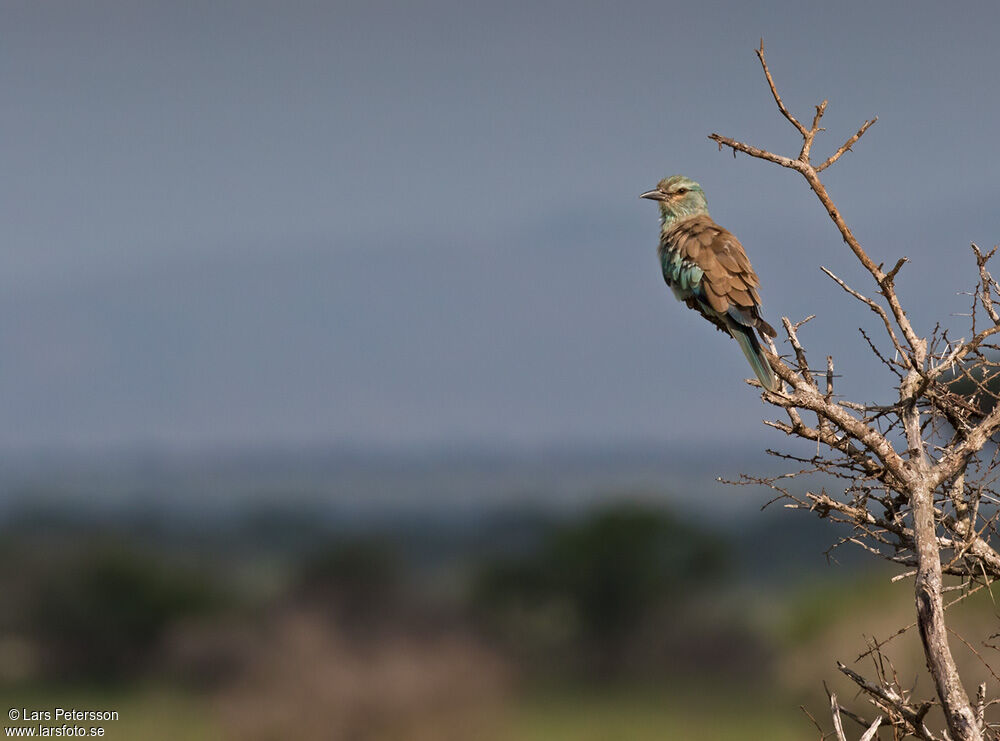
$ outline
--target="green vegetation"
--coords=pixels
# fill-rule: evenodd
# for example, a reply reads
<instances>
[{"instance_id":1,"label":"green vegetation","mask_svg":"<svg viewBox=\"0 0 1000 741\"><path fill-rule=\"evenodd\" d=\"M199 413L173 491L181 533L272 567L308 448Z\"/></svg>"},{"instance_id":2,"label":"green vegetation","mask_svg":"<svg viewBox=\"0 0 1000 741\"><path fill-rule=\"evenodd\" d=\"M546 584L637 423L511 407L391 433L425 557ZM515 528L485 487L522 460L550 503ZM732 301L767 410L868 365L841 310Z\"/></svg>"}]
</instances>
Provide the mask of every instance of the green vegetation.
<instances>
[{"instance_id":1,"label":"green vegetation","mask_svg":"<svg viewBox=\"0 0 1000 741\"><path fill-rule=\"evenodd\" d=\"M71 549L60 557L44 563L33 563L36 588L25 599L23 630L32 635L39 648L39 658L48 673L62 678L77 677L89 680L121 680L143 671L164 632L179 619L205 614L222 606L225 602L221 588L192 567L173 564L164 559L118 542L104 542L97 545Z\"/></svg>"},{"instance_id":2,"label":"green vegetation","mask_svg":"<svg viewBox=\"0 0 1000 741\"><path fill-rule=\"evenodd\" d=\"M22 521L4 542L0 573L0 693L11 707L40 708L59 706L117 710L122 718L106 727L110 739L328 738L331 728L359 741L444 741L474 737L489 741L641 741L665 738L719 740L800 738L812 730L796 706L821 692L823 679L836 683L834 659L852 660L861 650L862 634L885 637L907 622L907 585L887 586L888 572L829 568L764 582L758 561L739 571L749 534L736 541L689 526L664 510L627 503L560 520L501 518L488 524L489 537L448 540L422 522L399 531L372 528L345 535L276 518L262 548L260 526L196 544L164 536L136 545L129 523L96 534L65 524L34 531ZM994 621L995 607L985 589L954 612L968 621ZM892 643L901 671L911 673L922 656L913 631ZM786 560L817 545L800 539L771 544ZM246 575L268 574L266 590Z\"/></svg>"},{"instance_id":3,"label":"green vegetation","mask_svg":"<svg viewBox=\"0 0 1000 741\"><path fill-rule=\"evenodd\" d=\"M749 739L789 740L802 738L804 716L797 717L788 707L775 702L774 698L748 697L743 689L705 686L701 692L694 692L691 687L666 691L649 688L603 692L566 692L527 698L512 708L502 741L605 741L612 739L626 741L660 741L664 739L697 739L701 741L745 741Z\"/></svg>"},{"instance_id":4,"label":"green vegetation","mask_svg":"<svg viewBox=\"0 0 1000 741\"><path fill-rule=\"evenodd\" d=\"M723 541L688 526L661 511L628 505L599 510L580 520L553 529L530 554L492 559L481 566L473 587L473 603L489 628L511 645L547 653L561 649L590 657L599 675L618 675L624 668L623 663L635 638L666 609L672 610L691 601L705 583L721 578L727 558Z\"/></svg>"},{"instance_id":5,"label":"green vegetation","mask_svg":"<svg viewBox=\"0 0 1000 741\"><path fill-rule=\"evenodd\" d=\"M587 689L530 692L509 700L492 722L487 737L496 741L660 741L665 738L696 739L703 741L744 741L749 738L766 738L779 741L802 738L804 716L799 717L787 707L765 698L747 698L736 688L705 687L699 694L688 688L665 691L642 686L629 689L619 688L606 691ZM164 741L175 739L198 741L221 738L225 734L213 712L212 703L188 693L150 689L125 691L35 690L4 693L4 699L10 706L22 708L65 707L117 710L121 719L104 723L109 741Z\"/></svg>"},{"instance_id":6,"label":"green vegetation","mask_svg":"<svg viewBox=\"0 0 1000 741\"><path fill-rule=\"evenodd\" d=\"M86 727L98 725L104 728L108 741L173 741L178 738L187 741L213 741L223 736L222 730L213 715L210 703L192 694L172 689L140 689L136 690L108 689L93 690L55 687L47 688L36 687L7 690L1 693L6 706L28 710L51 709L58 707L85 710L118 711L119 720L81 723ZM54 722L43 724L56 727L62 724ZM2 725L8 727L14 724L5 721Z\"/></svg>"}]
</instances>

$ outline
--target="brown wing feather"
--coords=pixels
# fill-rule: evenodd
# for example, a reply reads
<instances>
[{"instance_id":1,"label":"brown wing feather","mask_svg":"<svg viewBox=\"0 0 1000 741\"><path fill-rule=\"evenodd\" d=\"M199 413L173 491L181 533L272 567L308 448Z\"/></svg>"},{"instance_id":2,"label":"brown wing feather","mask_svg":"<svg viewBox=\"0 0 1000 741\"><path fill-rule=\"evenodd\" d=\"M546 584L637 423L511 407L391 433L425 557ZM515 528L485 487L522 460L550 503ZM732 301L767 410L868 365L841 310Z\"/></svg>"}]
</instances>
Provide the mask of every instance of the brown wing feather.
<instances>
[{"instance_id":1,"label":"brown wing feather","mask_svg":"<svg viewBox=\"0 0 1000 741\"><path fill-rule=\"evenodd\" d=\"M695 220L687 220L676 227L670 234L668 240L674 249L678 250L685 259L691 260L700 265L702 259L706 258L700 239L701 230L698 225L689 223Z\"/></svg>"},{"instance_id":2,"label":"brown wing feather","mask_svg":"<svg viewBox=\"0 0 1000 741\"><path fill-rule=\"evenodd\" d=\"M703 271L702 286L709 304L716 312L725 313L733 306L754 321L754 325L759 331L772 337L776 334L773 328L760 317L760 298L756 289L760 286L760 282L739 240L732 234L716 224L706 215L683 220L669 234L669 241L685 258L696 263Z\"/></svg>"}]
</instances>

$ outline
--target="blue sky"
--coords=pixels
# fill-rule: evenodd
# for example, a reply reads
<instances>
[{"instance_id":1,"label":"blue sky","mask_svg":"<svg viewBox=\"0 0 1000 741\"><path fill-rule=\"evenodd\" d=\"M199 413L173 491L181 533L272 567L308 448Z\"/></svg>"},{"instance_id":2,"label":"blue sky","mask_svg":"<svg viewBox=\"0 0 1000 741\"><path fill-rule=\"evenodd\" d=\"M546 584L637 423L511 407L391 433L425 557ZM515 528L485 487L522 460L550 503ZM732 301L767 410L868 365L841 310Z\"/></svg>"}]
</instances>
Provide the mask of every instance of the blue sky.
<instances>
[{"instance_id":1,"label":"blue sky","mask_svg":"<svg viewBox=\"0 0 1000 741\"><path fill-rule=\"evenodd\" d=\"M883 399L889 383L865 353L856 328L877 325L818 271L822 263L861 288L867 284L820 207L791 172L717 151L706 135L715 131L794 155L796 132L776 112L752 52L761 36L786 103L804 118L823 97L831 101L815 154L824 156L874 113L880 122L826 177L830 191L876 261L911 257L898 285L924 332L939 318L959 329L974 275L968 244L1000 242L997 123L1000 7L993 3L797 3L153 2L30 2L0 4L0 449L352 444L377 446L680 443L763 446L776 436L759 425L765 408L742 379L750 374L736 345L672 299L657 272L655 206L636 198L664 175L681 172L702 182L714 217L740 237L761 277L766 318L818 316L804 337L817 360L834 353L845 394Z\"/></svg>"}]
</instances>

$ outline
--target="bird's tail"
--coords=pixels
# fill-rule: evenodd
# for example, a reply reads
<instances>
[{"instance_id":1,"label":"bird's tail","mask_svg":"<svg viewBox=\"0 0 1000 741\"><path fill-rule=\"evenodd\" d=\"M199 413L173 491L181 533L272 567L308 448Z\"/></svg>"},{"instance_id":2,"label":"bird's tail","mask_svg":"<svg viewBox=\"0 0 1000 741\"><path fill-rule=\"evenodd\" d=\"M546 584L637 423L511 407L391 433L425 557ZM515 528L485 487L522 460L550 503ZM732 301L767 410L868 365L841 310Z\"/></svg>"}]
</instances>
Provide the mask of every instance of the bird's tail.
<instances>
[{"instance_id":1,"label":"bird's tail","mask_svg":"<svg viewBox=\"0 0 1000 741\"><path fill-rule=\"evenodd\" d=\"M775 391L778 387L777 380L770 365L752 328L734 323L730 327L731 334L735 338L758 379L764 388L769 391Z\"/></svg>"}]
</instances>

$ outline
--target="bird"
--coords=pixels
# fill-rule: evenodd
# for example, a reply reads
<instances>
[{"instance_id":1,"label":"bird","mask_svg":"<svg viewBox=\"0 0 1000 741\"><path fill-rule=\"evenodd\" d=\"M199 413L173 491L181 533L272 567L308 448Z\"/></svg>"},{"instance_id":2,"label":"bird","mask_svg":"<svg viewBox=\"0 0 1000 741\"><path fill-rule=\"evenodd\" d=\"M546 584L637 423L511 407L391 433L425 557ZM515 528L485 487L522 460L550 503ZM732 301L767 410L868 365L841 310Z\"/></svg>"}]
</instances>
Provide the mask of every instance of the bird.
<instances>
[{"instance_id":1,"label":"bird","mask_svg":"<svg viewBox=\"0 0 1000 741\"><path fill-rule=\"evenodd\" d=\"M761 317L760 282L741 244L733 234L715 223L709 214L704 191L698 183L682 175L673 175L660 181L654 189L641 194L640 198L658 201L661 227L658 251L664 280L678 299L736 340L763 388L772 392L778 390L778 382L754 330L764 337L776 337L776 331Z\"/></svg>"}]
</instances>

